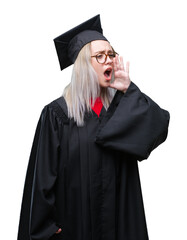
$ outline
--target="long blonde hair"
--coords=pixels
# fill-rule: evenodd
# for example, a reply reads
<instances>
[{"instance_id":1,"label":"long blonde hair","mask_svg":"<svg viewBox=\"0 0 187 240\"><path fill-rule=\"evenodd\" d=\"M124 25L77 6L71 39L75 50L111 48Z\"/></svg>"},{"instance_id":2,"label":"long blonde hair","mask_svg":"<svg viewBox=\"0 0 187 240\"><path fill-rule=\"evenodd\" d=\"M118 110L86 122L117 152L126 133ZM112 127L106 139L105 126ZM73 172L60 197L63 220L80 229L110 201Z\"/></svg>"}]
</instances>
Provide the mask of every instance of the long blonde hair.
<instances>
[{"instance_id":1,"label":"long blonde hair","mask_svg":"<svg viewBox=\"0 0 187 240\"><path fill-rule=\"evenodd\" d=\"M97 75L91 64L91 60L90 58L91 54L90 47L90 43L87 43L81 50L74 64L72 75L71 82L65 89L63 95L66 101L68 109L68 117L73 118L79 127L84 125L84 120L85 112L91 111L91 104L94 103L97 97L101 97L102 103L103 101L103 106L107 109L113 97L114 93L113 89L107 88L100 88Z\"/></svg>"}]
</instances>

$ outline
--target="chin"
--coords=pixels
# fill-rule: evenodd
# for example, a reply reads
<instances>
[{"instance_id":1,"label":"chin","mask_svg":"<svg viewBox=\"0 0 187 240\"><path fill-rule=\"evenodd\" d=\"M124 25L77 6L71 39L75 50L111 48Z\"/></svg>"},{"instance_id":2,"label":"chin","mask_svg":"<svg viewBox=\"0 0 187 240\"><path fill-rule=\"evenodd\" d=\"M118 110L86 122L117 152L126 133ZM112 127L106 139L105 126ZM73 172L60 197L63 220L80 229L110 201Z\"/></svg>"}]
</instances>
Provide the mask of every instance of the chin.
<instances>
[{"instance_id":1,"label":"chin","mask_svg":"<svg viewBox=\"0 0 187 240\"><path fill-rule=\"evenodd\" d=\"M105 81L107 80L100 82L99 84L101 88L106 88L110 86L110 81Z\"/></svg>"},{"instance_id":2,"label":"chin","mask_svg":"<svg viewBox=\"0 0 187 240\"><path fill-rule=\"evenodd\" d=\"M110 85L110 83L106 84L100 84L100 87L103 88L108 88Z\"/></svg>"}]
</instances>

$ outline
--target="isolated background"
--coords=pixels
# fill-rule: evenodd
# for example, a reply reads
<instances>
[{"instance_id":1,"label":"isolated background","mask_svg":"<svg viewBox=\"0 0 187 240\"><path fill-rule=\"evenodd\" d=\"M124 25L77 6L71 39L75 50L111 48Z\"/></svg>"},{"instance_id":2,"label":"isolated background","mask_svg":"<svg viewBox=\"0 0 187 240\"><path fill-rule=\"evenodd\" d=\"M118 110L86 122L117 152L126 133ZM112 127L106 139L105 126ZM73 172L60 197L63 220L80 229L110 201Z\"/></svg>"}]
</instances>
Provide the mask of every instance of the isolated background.
<instances>
[{"instance_id":1,"label":"isolated background","mask_svg":"<svg viewBox=\"0 0 187 240\"><path fill-rule=\"evenodd\" d=\"M152 153L149 159L139 164L144 201L150 240L187 240L186 224L187 220L186 165L187 158L186 154L187 144L186 136L187 132L187 106L186 85L187 75L186 71L187 55L187 40L186 25L187 21L185 1L179 0L175 1L163 0L117 0L113 1L97 0L91 1L29 0L8 0L0 3L0 108L0 159L1 163L0 168L0 222L2 239L16 239L25 175L36 125L43 107L50 102L61 95L64 87L70 82L72 66L61 73L53 42L55 37L86 20L100 13L104 34L110 41L116 51L130 61L130 72L131 80L137 84L139 88L153 99L162 107L170 111L171 115L169 134L167 141Z\"/></svg>"}]
</instances>

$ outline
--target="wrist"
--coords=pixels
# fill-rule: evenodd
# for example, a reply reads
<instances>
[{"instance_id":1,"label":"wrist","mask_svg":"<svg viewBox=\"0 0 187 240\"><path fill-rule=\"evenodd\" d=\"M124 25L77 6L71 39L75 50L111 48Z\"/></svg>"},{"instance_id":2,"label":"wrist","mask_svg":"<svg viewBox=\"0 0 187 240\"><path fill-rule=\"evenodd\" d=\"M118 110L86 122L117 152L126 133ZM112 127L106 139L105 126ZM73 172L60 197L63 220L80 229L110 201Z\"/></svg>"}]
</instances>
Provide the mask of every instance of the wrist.
<instances>
[{"instance_id":1,"label":"wrist","mask_svg":"<svg viewBox=\"0 0 187 240\"><path fill-rule=\"evenodd\" d=\"M129 87L131 82L129 78L128 84L127 82L126 85L124 89L122 91L123 93L127 93L126 92Z\"/></svg>"}]
</instances>

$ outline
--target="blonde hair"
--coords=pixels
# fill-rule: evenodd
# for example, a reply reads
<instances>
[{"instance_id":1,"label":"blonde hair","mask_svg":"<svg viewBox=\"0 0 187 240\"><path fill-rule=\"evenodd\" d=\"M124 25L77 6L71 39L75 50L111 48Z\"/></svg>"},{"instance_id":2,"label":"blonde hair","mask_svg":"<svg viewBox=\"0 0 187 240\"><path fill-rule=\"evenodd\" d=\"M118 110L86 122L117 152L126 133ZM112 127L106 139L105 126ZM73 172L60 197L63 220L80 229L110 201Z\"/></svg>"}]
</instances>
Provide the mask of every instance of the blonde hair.
<instances>
[{"instance_id":1,"label":"blonde hair","mask_svg":"<svg viewBox=\"0 0 187 240\"><path fill-rule=\"evenodd\" d=\"M74 64L72 75L71 82L65 89L63 95L66 101L68 109L68 117L73 118L79 127L84 125L84 119L85 113L91 111L91 104L94 103L97 97L101 97L101 99L106 110L108 108L114 94L114 90L107 88L100 88L97 75L91 64L91 58L90 43L87 43L81 50Z\"/></svg>"}]
</instances>

